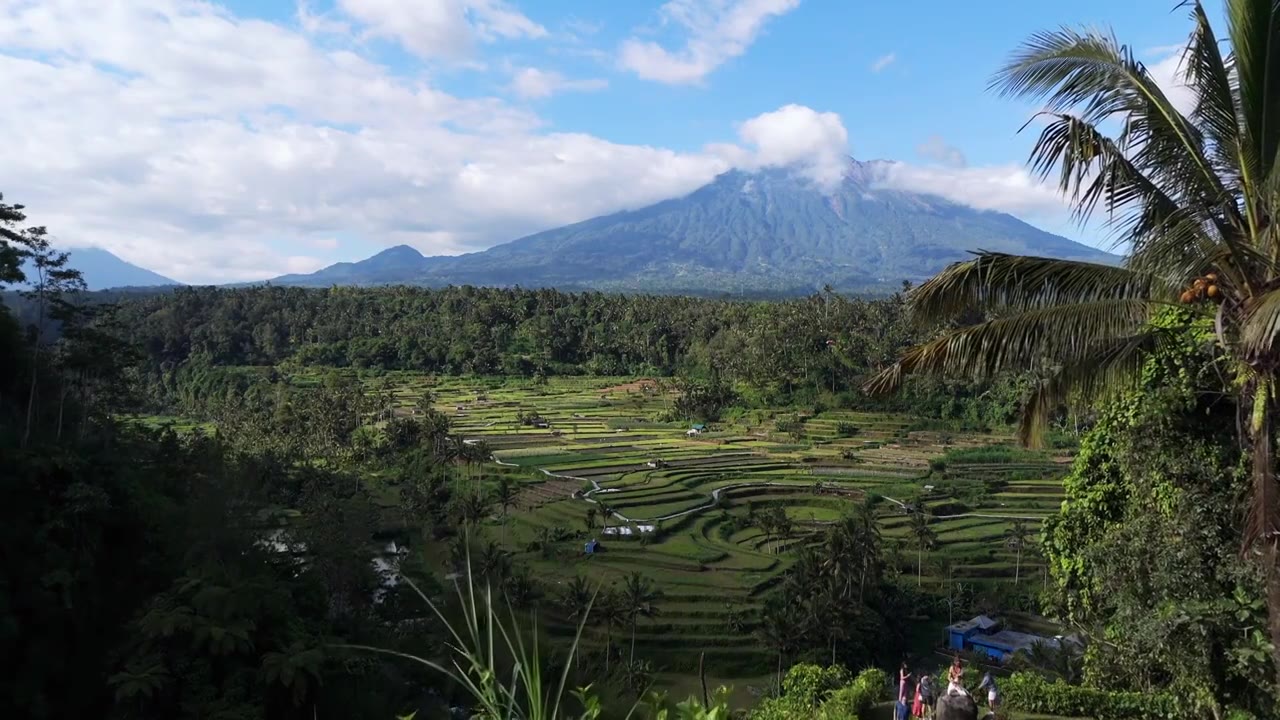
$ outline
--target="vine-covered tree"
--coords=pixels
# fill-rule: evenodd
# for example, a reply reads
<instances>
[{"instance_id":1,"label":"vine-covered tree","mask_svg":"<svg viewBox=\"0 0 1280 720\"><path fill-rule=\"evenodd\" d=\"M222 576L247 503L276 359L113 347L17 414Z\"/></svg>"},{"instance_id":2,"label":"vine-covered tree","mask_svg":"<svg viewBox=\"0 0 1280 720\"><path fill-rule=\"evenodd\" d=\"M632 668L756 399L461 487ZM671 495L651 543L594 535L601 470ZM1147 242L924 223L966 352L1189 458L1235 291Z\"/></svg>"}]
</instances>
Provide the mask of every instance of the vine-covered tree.
<instances>
[{"instance_id":1,"label":"vine-covered tree","mask_svg":"<svg viewBox=\"0 0 1280 720\"><path fill-rule=\"evenodd\" d=\"M990 314L985 322L950 330L908 351L870 384L875 390L891 390L910 374L941 373L969 378L989 378L1009 371L1034 369L1040 378L1024 414L1020 437L1033 443L1043 436L1047 422L1065 402L1089 405L1137 386L1145 358L1172 341L1165 330L1149 323L1155 313L1177 303L1210 320L1226 391L1237 398L1239 443L1249 450L1252 482L1241 548L1262 554L1276 671L1280 677L1280 494L1275 457L1276 414L1280 388L1280 222L1280 77L1280 5L1272 0L1226 0L1224 34L1217 33L1199 1L1191 5L1192 30L1180 76L1194 100L1188 109L1176 105L1130 48L1104 32L1065 29L1033 35L992 82L1002 93L1042 105L1043 129L1031 153L1030 166L1044 178L1054 180L1082 220L1098 212L1128 253L1120 267L982 252L945 270L911 294L912 311L918 322L943 323L976 309Z\"/></svg>"}]
</instances>

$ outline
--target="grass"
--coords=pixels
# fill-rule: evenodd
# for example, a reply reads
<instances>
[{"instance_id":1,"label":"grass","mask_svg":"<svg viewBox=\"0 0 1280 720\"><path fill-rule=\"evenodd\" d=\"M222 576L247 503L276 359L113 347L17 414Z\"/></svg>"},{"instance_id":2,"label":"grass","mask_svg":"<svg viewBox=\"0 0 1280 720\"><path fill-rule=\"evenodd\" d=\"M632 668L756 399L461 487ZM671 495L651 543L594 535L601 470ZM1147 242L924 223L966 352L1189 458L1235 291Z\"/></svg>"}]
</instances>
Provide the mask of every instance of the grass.
<instances>
[{"instance_id":1,"label":"grass","mask_svg":"<svg viewBox=\"0 0 1280 720\"><path fill-rule=\"evenodd\" d=\"M636 644L657 667L688 667L706 649L709 670L727 679L768 672L773 658L750 638L728 629L728 611L759 607L790 558L766 552L767 538L754 528L722 538L718 529L724 515L744 516L749 504L759 509L777 505L796 523L795 536L782 544L800 542L849 510L863 492L905 501L926 493L925 485L940 485L930 465L941 465L954 486L975 480L977 490L963 501L968 512L1001 516L1044 517L1060 503L1062 465L1050 456L1014 448L1010 436L988 433L914 431L912 418L878 413L827 411L799 423L799 437L777 431L775 417L788 417L786 410L737 417L734 425L714 425L705 436L685 437L686 422L659 422L670 399L625 389L627 378L554 378L541 387L510 380L477 403L478 381L454 378L416 379L406 375L398 392L409 396L429 387L439 408L456 415L455 428L466 437L487 440L502 461L593 481L603 490L589 495L632 521L687 513L659 523L659 531L647 541L600 536L605 551L589 558L581 555L580 541L562 543L552 560L522 549L545 527L564 527L586 538L587 501L563 499L515 511L508 532L509 543L553 589L579 573L608 586L634 570L651 577L667 593L657 621L639 626ZM1012 583L1014 562L1003 542L1009 519L961 517L934 521L940 544L926 561L952 557L955 577L986 585ZM884 536L906 538L906 518L892 501L878 505ZM550 427L514 429L515 413L535 409ZM603 630L588 627L582 641L589 646L602 643ZM982 490L990 481L1018 477L997 492ZM914 553L903 553L903 573L915 575ZM720 507L709 507L714 489L727 486ZM1039 572L1031 559L1024 557L1024 578ZM818 494L817 483L843 494ZM949 501L941 496L925 504L941 505ZM646 465L657 458L666 464L656 468ZM628 524L618 517L610 525Z\"/></svg>"},{"instance_id":2,"label":"grass","mask_svg":"<svg viewBox=\"0 0 1280 720\"><path fill-rule=\"evenodd\" d=\"M996 517L956 517L932 522L940 544L926 556L924 583L937 585L936 561L951 560L956 578L988 589L1013 584L1014 555L1003 543L1014 516L1041 518L1056 510L1062 499L1063 457L1017 449L1007 433L915 430L916 420L900 415L832 410L805 418L797 437L777 431L774 418L792 414L786 409L742 414L731 424L714 424L706 436L686 437L687 422L661 422L672 400L628 386L632 378L567 377L540 384L515 378L453 378L386 372L400 412L406 415L426 391L462 437L485 441L500 460L518 468L486 467L489 482L500 469L521 483L521 493L506 525L506 545L549 590L542 610L550 633L569 638L577 628L556 614L554 595L578 574L606 587L637 571L649 577L666 593L656 620L637 627L637 650L659 670L694 668L703 650L710 675L743 693L772 671L774 656L749 635L729 629L729 613L759 608L791 561L788 555L767 552L768 539L755 527L721 537L725 515L744 517L750 508L782 507L795 524L794 535L782 543L801 543L852 508L865 494L886 498L875 506L884 537L903 541L901 573L915 578L915 554L910 548L905 515L897 503L922 499L928 508L954 502L936 488L964 489L967 512ZM683 514L660 521L656 533L628 538L607 537L586 527L589 501L569 495L581 490L624 516L609 519L610 527L637 525L636 520ZM566 528L575 538L554 544L548 557L533 544L547 528ZM587 652L603 646L604 628L588 625L581 640ZM1021 577L1038 585L1040 568L1024 554ZM519 425L516 415L535 412L549 424L544 428ZM582 555L583 542L599 537L605 550L594 556ZM493 517L484 529L496 540L499 522ZM713 491L724 487L719 507L711 507ZM545 476L540 470L584 480L559 480ZM935 626L921 627L923 635L939 635Z\"/></svg>"}]
</instances>

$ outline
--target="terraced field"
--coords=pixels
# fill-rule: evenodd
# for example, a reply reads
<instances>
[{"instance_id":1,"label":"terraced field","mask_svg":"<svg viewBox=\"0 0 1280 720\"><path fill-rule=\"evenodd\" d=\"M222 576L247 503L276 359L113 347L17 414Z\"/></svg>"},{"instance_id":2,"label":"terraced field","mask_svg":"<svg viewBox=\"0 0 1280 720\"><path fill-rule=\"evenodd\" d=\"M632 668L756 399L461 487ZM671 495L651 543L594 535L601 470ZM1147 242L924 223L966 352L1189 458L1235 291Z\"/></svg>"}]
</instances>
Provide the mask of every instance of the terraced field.
<instances>
[{"instance_id":1,"label":"terraced field","mask_svg":"<svg viewBox=\"0 0 1280 720\"><path fill-rule=\"evenodd\" d=\"M730 630L765 598L791 560L787 550L868 497L873 497L886 543L901 543L902 572L915 576L916 553L904 505L923 505L932 514L939 545L927 554L922 582L930 585L951 577L978 586L1014 582L1015 558L1004 537L1015 519L1024 519L1031 529L1058 507L1068 457L966 450L1011 443L1010 436L913 432L911 417L831 410L815 416L760 412L690 435L688 422L663 422L672 400L651 383L602 378L556 378L544 384L501 379L492 381L389 375L398 413L408 414L426 392L434 407L450 414L455 431L471 442L486 442L497 463L523 469L521 491L505 528L506 544L553 589L579 574L608 585L635 571L649 576L665 595L658 617L639 626L636 653L667 669L689 669L703 650L712 672L732 679L769 671L771 658L747 629ZM769 537L759 527L740 527L750 508L760 509L782 506L795 529L785 537ZM1020 573L1024 581L1039 582L1039 568L1025 556ZM551 531L566 537L547 554L536 543ZM599 538L602 551L587 556L582 544ZM604 628L592 628L586 642L603 644ZM552 632L570 630L551 618Z\"/></svg>"}]
</instances>

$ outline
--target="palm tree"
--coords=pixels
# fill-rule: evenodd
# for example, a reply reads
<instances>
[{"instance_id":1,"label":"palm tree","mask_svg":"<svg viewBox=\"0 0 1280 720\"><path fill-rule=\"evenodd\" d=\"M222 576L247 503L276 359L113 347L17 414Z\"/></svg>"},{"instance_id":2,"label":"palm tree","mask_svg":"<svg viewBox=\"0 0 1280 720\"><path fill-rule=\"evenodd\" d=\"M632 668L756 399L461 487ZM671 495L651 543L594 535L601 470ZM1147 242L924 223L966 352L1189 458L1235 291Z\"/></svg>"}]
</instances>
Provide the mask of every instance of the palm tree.
<instances>
[{"instance_id":1,"label":"palm tree","mask_svg":"<svg viewBox=\"0 0 1280 720\"><path fill-rule=\"evenodd\" d=\"M461 506L462 515L467 525L473 527L485 517L490 512L491 500L485 493L478 490L467 495L462 499Z\"/></svg>"},{"instance_id":2,"label":"palm tree","mask_svg":"<svg viewBox=\"0 0 1280 720\"><path fill-rule=\"evenodd\" d=\"M604 623L606 627L606 646L605 651L606 661L605 676L609 677L612 648L612 627L616 624L627 621L628 615L622 595L615 589L602 592L596 606L596 616L600 622Z\"/></svg>"},{"instance_id":3,"label":"palm tree","mask_svg":"<svg viewBox=\"0 0 1280 720\"><path fill-rule=\"evenodd\" d=\"M597 514L598 512L595 506L591 506L586 509L584 524L589 534L596 527Z\"/></svg>"},{"instance_id":4,"label":"palm tree","mask_svg":"<svg viewBox=\"0 0 1280 720\"><path fill-rule=\"evenodd\" d=\"M634 655L637 623L640 617L651 618L659 613L655 603L661 599L663 595L661 591L655 588L650 580L637 572L633 572L626 578L622 592L622 603L631 625L631 645L629 662L634 662Z\"/></svg>"},{"instance_id":5,"label":"palm tree","mask_svg":"<svg viewBox=\"0 0 1280 720\"><path fill-rule=\"evenodd\" d=\"M1023 549L1031 535L1030 531L1025 520L1013 520L1012 525L1005 532L1007 546L1016 551L1015 576L1015 585L1018 585L1020 577L1020 564Z\"/></svg>"},{"instance_id":6,"label":"palm tree","mask_svg":"<svg viewBox=\"0 0 1280 720\"><path fill-rule=\"evenodd\" d=\"M609 524L609 520L613 513L613 509L600 503L600 509L602 520L602 535L608 535L607 531Z\"/></svg>"},{"instance_id":7,"label":"palm tree","mask_svg":"<svg viewBox=\"0 0 1280 720\"><path fill-rule=\"evenodd\" d=\"M936 542L937 537L935 532L929 525L929 519L927 515L917 510L910 517L909 526L911 535L916 541L918 553L918 587L922 582L922 575L923 553L927 550L932 548Z\"/></svg>"},{"instance_id":8,"label":"palm tree","mask_svg":"<svg viewBox=\"0 0 1280 720\"><path fill-rule=\"evenodd\" d=\"M783 662L787 653L795 648L804 619L799 617L794 606L780 598L773 602L767 603L761 611L761 621L756 633L764 644L777 652L777 677L778 689L781 690Z\"/></svg>"},{"instance_id":9,"label":"palm tree","mask_svg":"<svg viewBox=\"0 0 1280 720\"><path fill-rule=\"evenodd\" d=\"M497 544L491 541L482 547L480 553L476 556L475 565L479 575L492 580L496 580L500 583L507 577L511 569L511 556Z\"/></svg>"},{"instance_id":10,"label":"palm tree","mask_svg":"<svg viewBox=\"0 0 1280 720\"><path fill-rule=\"evenodd\" d=\"M513 506L518 493L515 486L507 476L502 476L493 499L501 507L501 526L500 541L505 547L505 532L508 516L509 509Z\"/></svg>"},{"instance_id":11,"label":"palm tree","mask_svg":"<svg viewBox=\"0 0 1280 720\"><path fill-rule=\"evenodd\" d=\"M1242 535L1244 551L1260 553L1264 565L1271 635L1280 672L1280 491L1274 459L1275 416L1280 394L1280 225L1272 221L1280 212L1280 54L1274 39L1280 32L1280 5L1273 0L1225 0L1226 38L1220 41L1199 1L1191 6L1192 31L1180 75L1195 103L1188 113L1176 106L1130 49L1106 33L1065 29L1033 35L993 79L992 88L1046 108L1038 115L1045 123L1028 162L1037 175L1055 181L1082 221L1101 208L1119 246L1127 246L1128 255L1122 267L984 252L949 267L911 294L914 319L942 324L974 310L987 312L987 321L949 331L912 349L870 382L870 390L889 391L911 373L936 373L983 378L1011 370L1039 369L1042 374L1019 430L1023 442L1038 444L1051 414L1069 401L1084 407L1136 386L1145 358L1169 342L1169 334L1149 323L1155 314L1176 303L1213 323L1216 350L1234 381L1230 386L1240 414L1239 441L1250 453L1251 493Z\"/></svg>"},{"instance_id":12,"label":"palm tree","mask_svg":"<svg viewBox=\"0 0 1280 720\"><path fill-rule=\"evenodd\" d=\"M567 585L561 595L560 603L567 616L577 623L581 623L587 616L596 593L592 588L587 580L579 574Z\"/></svg>"},{"instance_id":13,"label":"palm tree","mask_svg":"<svg viewBox=\"0 0 1280 720\"><path fill-rule=\"evenodd\" d=\"M766 540L765 549L766 553L772 553L772 538L775 525L775 518L771 513L766 512L758 515L756 518L755 524L761 529L765 536Z\"/></svg>"}]
</instances>

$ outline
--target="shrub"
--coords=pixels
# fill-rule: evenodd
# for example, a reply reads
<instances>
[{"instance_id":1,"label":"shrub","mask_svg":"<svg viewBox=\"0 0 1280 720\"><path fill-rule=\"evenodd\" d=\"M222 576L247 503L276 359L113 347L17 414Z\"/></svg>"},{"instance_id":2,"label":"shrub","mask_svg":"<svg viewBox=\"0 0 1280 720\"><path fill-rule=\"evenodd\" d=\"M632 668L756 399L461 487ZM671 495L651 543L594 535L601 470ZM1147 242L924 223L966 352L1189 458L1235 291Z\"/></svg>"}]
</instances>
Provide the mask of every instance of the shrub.
<instances>
[{"instance_id":1,"label":"shrub","mask_svg":"<svg viewBox=\"0 0 1280 720\"><path fill-rule=\"evenodd\" d=\"M864 720L869 717L873 705L887 697L888 677L883 671L873 668L862 671L852 683L834 692L821 707L817 716L822 720L846 720L852 718Z\"/></svg>"},{"instance_id":2,"label":"shrub","mask_svg":"<svg viewBox=\"0 0 1280 720\"><path fill-rule=\"evenodd\" d=\"M860 429L855 424L848 422L839 422L836 426L836 433L838 437L845 438L854 437L860 433Z\"/></svg>"},{"instance_id":3,"label":"shrub","mask_svg":"<svg viewBox=\"0 0 1280 720\"><path fill-rule=\"evenodd\" d=\"M783 682L783 690L786 697L804 706L815 706L829 693L849 681L848 671L839 666L825 667L814 664L799 664L790 668Z\"/></svg>"},{"instance_id":4,"label":"shrub","mask_svg":"<svg viewBox=\"0 0 1280 720\"><path fill-rule=\"evenodd\" d=\"M819 665L806 663L793 666L788 672L783 682L781 696L764 700L750 714L751 720L798 720L802 718L812 718L818 705L834 691L838 693L844 690L835 690L849 681L848 672L842 667L836 666L825 668Z\"/></svg>"},{"instance_id":5,"label":"shrub","mask_svg":"<svg viewBox=\"0 0 1280 720\"><path fill-rule=\"evenodd\" d=\"M1099 720L1156 720L1182 717L1175 700L1167 695L1136 692L1117 692L1071 685L1061 681L1050 682L1038 675L1027 673L1015 673L1001 683L1003 693L1010 708L1029 712L1078 717L1090 717Z\"/></svg>"}]
</instances>

